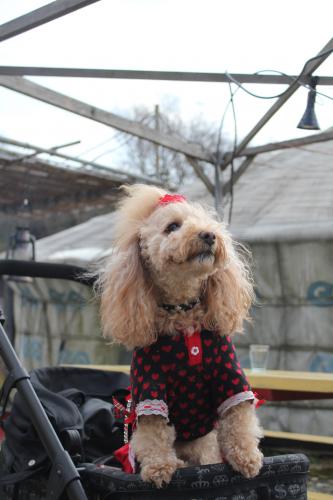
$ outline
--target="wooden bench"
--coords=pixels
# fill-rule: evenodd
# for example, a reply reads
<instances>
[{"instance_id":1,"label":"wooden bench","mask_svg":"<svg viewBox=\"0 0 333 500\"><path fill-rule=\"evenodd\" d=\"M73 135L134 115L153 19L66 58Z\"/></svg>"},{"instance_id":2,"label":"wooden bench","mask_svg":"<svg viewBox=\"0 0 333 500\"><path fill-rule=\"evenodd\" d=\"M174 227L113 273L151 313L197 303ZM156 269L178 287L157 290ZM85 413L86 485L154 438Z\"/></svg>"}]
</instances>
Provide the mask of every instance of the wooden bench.
<instances>
[{"instance_id":1,"label":"wooden bench","mask_svg":"<svg viewBox=\"0 0 333 500\"><path fill-rule=\"evenodd\" d=\"M317 492L309 491L308 494L308 500L333 500L333 495Z\"/></svg>"},{"instance_id":2,"label":"wooden bench","mask_svg":"<svg viewBox=\"0 0 333 500\"><path fill-rule=\"evenodd\" d=\"M276 445L277 444L282 447L293 447L291 446L301 447L305 449L314 450L319 450L325 452L333 453L333 437L330 436L305 434L279 431L264 430L264 438L263 442L264 446Z\"/></svg>"},{"instance_id":3,"label":"wooden bench","mask_svg":"<svg viewBox=\"0 0 333 500\"><path fill-rule=\"evenodd\" d=\"M263 397L269 401L313 400L318 399L333 399L333 374L329 373L307 372L272 370L268 370L257 372L248 369L244 369L246 374L253 389L258 391Z\"/></svg>"}]
</instances>

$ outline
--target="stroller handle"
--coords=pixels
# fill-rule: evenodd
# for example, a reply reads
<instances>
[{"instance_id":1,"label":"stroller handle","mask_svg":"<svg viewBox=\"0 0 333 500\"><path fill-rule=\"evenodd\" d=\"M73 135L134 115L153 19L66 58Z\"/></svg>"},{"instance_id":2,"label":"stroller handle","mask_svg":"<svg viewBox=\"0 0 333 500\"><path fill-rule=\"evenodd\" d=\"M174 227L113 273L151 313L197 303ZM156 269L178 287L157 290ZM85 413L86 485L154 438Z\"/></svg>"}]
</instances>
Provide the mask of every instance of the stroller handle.
<instances>
[{"instance_id":1,"label":"stroller handle","mask_svg":"<svg viewBox=\"0 0 333 500\"><path fill-rule=\"evenodd\" d=\"M92 287L95 281L95 277L87 275L87 269L82 267L68 264L43 262L28 261L22 260L11 260L7 259L5 260L0 260L0 276L6 275L13 276L23 276L45 278L49 278L69 280L77 282Z\"/></svg>"}]
</instances>

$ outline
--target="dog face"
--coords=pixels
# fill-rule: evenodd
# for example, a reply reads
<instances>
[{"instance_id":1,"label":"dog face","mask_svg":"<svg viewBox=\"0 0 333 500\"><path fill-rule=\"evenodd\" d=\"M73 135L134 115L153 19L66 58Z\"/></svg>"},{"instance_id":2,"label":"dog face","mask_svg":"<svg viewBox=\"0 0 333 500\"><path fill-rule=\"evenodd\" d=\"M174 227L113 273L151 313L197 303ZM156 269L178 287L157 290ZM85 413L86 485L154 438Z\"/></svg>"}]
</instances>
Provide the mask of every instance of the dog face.
<instances>
[{"instance_id":1,"label":"dog face","mask_svg":"<svg viewBox=\"0 0 333 500\"><path fill-rule=\"evenodd\" d=\"M218 267L222 265L226 257L226 251L222 229L222 225L215 220L209 213L199 206L185 202L178 202L158 207L143 224L140 230L139 241L141 256L145 266L156 276L170 276L170 280L176 275L185 277L190 276L204 279L215 272Z\"/></svg>"},{"instance_id":2,"label":"dog face","mask_svg":"<svg viewBox=\"0 0 333 500\"><path fill-rule=\"evenodd\" d=\"M101 318L104 335L130 348L150 345L155 341L159 331L172 331L174 326L169 316L162 318L159 303L165 298L172 304L187 301L200 295L201 303L192 312L200 315L200 322L206 329L213 329L223 335L242 330L243 320L247 318L253 298L252 280L246 263L238 252L226 228L206 210L197 204L189 203L182 197L169 196L164 190L151 186L135 185L125 188L126 195L119 205L117 222L114 229L115 239L114 251L101 270L98 282L101 293ZM172 198L166 203L162 202L165 197ZM188 319L192 321L190 310Z\"/></svg>"}]
</instances>

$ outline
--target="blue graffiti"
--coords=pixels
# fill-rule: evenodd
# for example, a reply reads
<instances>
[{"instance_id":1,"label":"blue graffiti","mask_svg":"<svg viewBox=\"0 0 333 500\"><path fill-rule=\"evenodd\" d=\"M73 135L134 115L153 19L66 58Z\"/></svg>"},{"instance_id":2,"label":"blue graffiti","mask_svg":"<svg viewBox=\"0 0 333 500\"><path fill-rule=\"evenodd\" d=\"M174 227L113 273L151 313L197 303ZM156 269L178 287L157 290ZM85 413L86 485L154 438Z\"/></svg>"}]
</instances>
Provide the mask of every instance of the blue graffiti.
<instances>
[{"instance_id":1,"label":"blue graffiti","mask_svg":"<svg viewBox=\"0 0 333 500\"><path fill-rule=\"evenodd\" d=\"M31 360L41 362L42 360L43 349L42 345L42 340L33 339L29 337L25 337L22 339L23 345L22 344L23 354L23 358Z\"/></svg>"},{"instance_id":2,"label":"blue graffiti","mask_svg":"<svg viewBox=\"0 0 333 500\"><path fill-rule=\"evenodd\" d=\"M62 350L59 356L59 363L62 364L91 364L91 362L89 354L85 351L84 351Z\"/></svg>"},{"instance_id":3,"label":"blue graffiti","mask_svg":"<svg viewBox=\"0 0 333 500\"><path fill-rule=\"evenodd\" d=\"M67 290L63 292L60 292L52 288L49 288L49 295L52 302L58 304L63 305L76 304L80 306L84 305L86 301L80 294L75 291L71 290Z\"/></svg>"},{"instance_id":4,"label":"blue graffiti","mask_svg":"<svg viewBox=\"0 0 333 500\"><path fill-rule=\"evenodd\" d=\"M333 307L333 284L323 281L318 281L313 283L308 287L307 294L307 300L313 305L320 307Z\"/></svg>"},{"instance_id":5,"label":"blue graffiti","mask_svg":"<svg viewBox=\"0 0 333 500\"><path fill-rule=\"evenodd\" d=\"M30 289L26 287L22 287L20 290L23 305L28 304L33 306L38 304L38 298L34 296Z\"/></svg>"},{"instance_id":6,"label":"blue graffiti","mask_svg":"<svg viewBox=\"0 0 333 500\"><path fill-rule=\"evenodd\" d=\"M313 357L309 365L309 370L315 372L327 372L332 373L333 371L333 354L322 352L317 352Z\"/></svg>"}]
</instances>

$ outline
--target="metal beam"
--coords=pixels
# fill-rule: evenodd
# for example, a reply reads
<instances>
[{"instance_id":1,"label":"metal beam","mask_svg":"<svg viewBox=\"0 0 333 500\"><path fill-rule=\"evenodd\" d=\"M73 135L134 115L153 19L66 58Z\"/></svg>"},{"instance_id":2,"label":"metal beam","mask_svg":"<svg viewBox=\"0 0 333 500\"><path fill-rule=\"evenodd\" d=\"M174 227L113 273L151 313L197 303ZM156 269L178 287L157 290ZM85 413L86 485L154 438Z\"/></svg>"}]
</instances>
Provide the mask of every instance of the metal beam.
<instances>
[{"instance_id":1,"label":"metal beam","mask_svg":"<svg viewBox=\"0 0 333 500\"><path fill-rule=\"evenodd\" d=\"M44 87L21 77L3 77L0 77L0 85L13 90L84 117L152 142L170 149L198 159L209 162L214 162L212 154L206 151L199 144L190 144L170 135L167 135L152 129L138 122L121 117L113 113L105 111L78 100Z\"/></svg>"},{"instance_id":2,"label":"metal beam","mask_svg":"<svg viewBox=\"0 0 333 500\"><path fill-rule=\"evenodd\" d=\"M225 83L230 82L229 76L223 73L178 72L174 71L153 71L131 70L108 69L86 68L69 68L47 67L15 66L0 66L0 75L15 76L73 77L86 78L132 79L137 80L185 81L192 82L220 82ZM230 74L234 79L241 83L262 84L289 84L299 77L295 75L263 74ZM317 85L333 85L333 77L327 76L319 76ZM304 77L301 81L305 84L309 83L309 77Z\"/></svg>"},{"instance_id":3,"label":"metal beam","mask_svg":"<svg viewBox=\"0 0 333 500\"><path fill-rule=\"evenodd\" d=\"M193 158L189 157L187 157L188 162L189 162L196 174L205 185L209 192L213 195L214 195L214 186L206 175L203 169L197 160Z\"/></svg>"},{"instance_id":4,"label":"metal beam","mask_svg":"<svg viewBox=\"0 0 333 500\"><path fill-rule=\"evenodd\" d=\"M256 155L272 151L300 147L315 143L323 142L333 140L333 130L329 130L322 133L313 134L306 137L303 137L280 142L270 143L261 146L251 147L245 149L238 154L236 154L236 157ZM230 150L226 155L233 154Z\"/></svg>"},{"instance_id":5,"label":"metal beam","mask_svg":"<svg viewBox=\"0 0 333 500\"><path fill-rule=\"evenodd\" d=\"M146 177L117 170L110 167L98 164L78 158L60 153L52 149L42 148L31 144L9 139L5 137L0 136L0 143L7 144L33 150L39 153L44 153L67 160L79 163L84 167L90 166L94 167L94 171L90 169L81 168L76 171L79 173L85 173L85 174L98 176L102 175L116 181L123 182L134 180L156 185L163 185L159 180ZM57 168L64 168L58 165L57 164ZM20 156L17 161L21 161ZM75 171L73 168L71 172Z\"/></svg>"},{"instance_id":6,"label":"metal beam","mask_svg":"<svg viewBox=\"0 0 333 500\"><path fill-rule=\"evenodd\" d=\"M232 182L234 186L236 183L242 175L246 172L248 168L254 160L255 156L253 155L254 156L249 156L245 158L245 159L241 164L238 169L234 172L233 178ZM231 179L224 184L222 188L222 192L224 196L230 191L231 185Z\"/></svg>"},{"instance_id":7,"label":"metal beam","mask_svg":"<svg viewBox=\"0 0 333 500\"><path fill-rule=\"evenodd\" d=\"M19 17L1 25L0 26L0 42L20 34L65 15L96 2L100 0L57 0Z\"/></svg>"},{"instance_id":8,"label":"metal beam","mask_svg":"<svg viewBox=\"0 0 333 500\"><path fill-rule=\"evenodd\" d=\"M301 85L298 81L294 81L285 92L273 105L259 121L256 125L245 137L237 147L234 153L234 156L241 156L241 154L247 145L271 118L283 105L296 91ZM333 37L319 53L317 58L313 58L307 62L304 68L302 76L306 77L312 74L326 59L330 55L330 51L333 50ZM221 168L224 169L230 164L232 158L232 154L230 154L224 158Z\"/></svg>"},{"instance_id":9,"label":"metal beam","mask_svg":"<svg viewBox=\"0 0 333 500\"><path fill-rule=\"evenodd\" d=\"M32 152L34 153L30 153L22 156L13 160L10 161L16 163L18 163L25 160L30 159L40 154L40 152L36 151ZM59 150L60 149L71 146L79 144L81 141L79 140L77 141L72 141L72 142L50 148L48 149L51 151Z\"/></svg>"}]
</instances>

